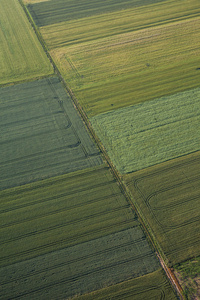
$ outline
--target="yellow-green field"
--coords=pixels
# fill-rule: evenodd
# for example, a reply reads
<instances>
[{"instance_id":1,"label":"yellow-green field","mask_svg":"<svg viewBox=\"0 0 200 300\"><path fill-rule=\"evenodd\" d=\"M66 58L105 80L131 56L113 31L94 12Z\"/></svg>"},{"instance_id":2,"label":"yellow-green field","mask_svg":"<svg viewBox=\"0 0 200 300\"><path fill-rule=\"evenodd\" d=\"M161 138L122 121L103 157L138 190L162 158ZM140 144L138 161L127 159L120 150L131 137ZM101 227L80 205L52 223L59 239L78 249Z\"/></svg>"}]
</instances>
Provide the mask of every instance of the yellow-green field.
<instances>
[{"instance_id":1,"label":"yellow-green field","mask_svg":"<svg viewBox=\"0 0 200 300\"><path fill-rule=\"evenodd\" d=\"M15 0L0 0L0 22L1 26L0 35L1 44L0 49L0 84L12 83L42 77L53 73L53 69L50 63L29 22L19 2Z\"/></svg>"},{"instance_id":2,"label":"yellow-green field","mask_svg":"<svg viewBox=\"0 0 200 300\"><path fill-rule=\"evenodd\" d=\"M200 71L197 69L200 65L199 55L200 39L200 18L195 18L190 20L186 20L174 23L118 35L111 37L99 39L95 41L54 49L50 52L66 81L72 89L82 105L89 117L107 111L134 104L155 98L185 90L199 85L199 77Z\"/></svg>"}]
</instances>

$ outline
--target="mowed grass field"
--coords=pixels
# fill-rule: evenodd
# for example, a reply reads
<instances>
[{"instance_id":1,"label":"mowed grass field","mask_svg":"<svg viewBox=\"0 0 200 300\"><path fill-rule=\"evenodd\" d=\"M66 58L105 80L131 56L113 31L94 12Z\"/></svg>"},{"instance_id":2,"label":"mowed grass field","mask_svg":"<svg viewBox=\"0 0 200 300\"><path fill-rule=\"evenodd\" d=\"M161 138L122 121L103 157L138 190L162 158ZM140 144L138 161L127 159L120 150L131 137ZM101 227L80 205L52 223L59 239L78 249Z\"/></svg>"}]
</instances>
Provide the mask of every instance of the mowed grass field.
<instances>
[{"instance_id":1,"label":"mowed grass field","mask_svg":"<svg viewBox=\"0 0 200 300\"><path fill-rule=\"evenodd\" d=\"M132 300L142 300L146 299L151 300L160 300L164 299L169 300L173 300L178 299L171 287L162 269L156 271L147 275L121 283L112 287L102 289L102 290L83 296L75 298L78 300L93 300L93 299L97 300L112 299L119 300L123 299Z\"/></svg>"},{"instance_id":2,"label":"mowed grass field","mask_svg":"<svg viewBox=\"0 0 200 300\"><path fill-rule=\"evenodd\" d=\"M86 17L77 16L64 22L56 22L39 28L49 48L50 52L62 75L89 117L108 111L142 102L166 95L172 94L199 86L199 48L200 10L198 1L194 0L189 2L183 1L166 1L118 11L113 8L114 11ZM41 19L53 9L53 2L46 2L33 5L35 8L33 16L35 20ZM43 15L42 12L45 5L49 7ZM88 6L88 14L91 13ZM85 14L86 7L83 10Z\"/></svg>"},{"instance_id":3,"label":"mowed grass field","mask_svg":"<svg viewBox=\"0 0 200 300\"><path fill-rule=\"evenodd\" d=\"M67 173L101 164L102 160L99 151L94 143L91 139L80 117L75 109L69 96L62 85L57 78L51 78L21 84L0 89L0 124L1 132L0 145L1 149L0 166L0 189L3 189L19 185L57 175Z\"/></svg>"},{"instance_id":4,"label":"mowed grass field","mask_svg":"<svg viewBox=\"0 0 200 300\"><path fill-rule=\"evenodd\" d=\"M199 238L200 224L200 203L199 199L200 195L199 169L200 163L200 152L196 153L167 162L148 169L133 173L125 176L125 180L132 195L132 200L140 212L142 217L167 258L169 265L174 265L190 258L195 257L200 255L200 242Z\"/></svg>"},{"instance_id":5,"label":"mowed grass field","mask_svg":"<svg viewBox=\"0 0 200 300\"><path fill-rule=\"evenodd\" d=\"M0 49L0 85L10 83L28 80L53 74L53 68L34 32L19 2L15 0L0 0L0 22L1 26L0 35L1 44Z\"/></svg>"},{"instance_id":6,"label":"mowed grass field","mask_svg":"<svg viewBox=\"0 0 200 300\"><path fill-rule=\"evenodd\" d=\"M149 245L137 219L136 216L107 167L101 167L84 170L6 190L0 192L1 203L0 208L1 223L0 228L1 237L0 248L1 282L1 292L5 299L61 299L84 293L156 271L160 266L153 250Z\"/></svg>"},{"instance_id":7,"label":"mowed grass field","mask_svg":"<svg viewBox=\"0 0 200 300\"><path fill-rule=\"evenodd\" d=\"M200 109L200 88L178 93L174 95L162 97L157 99L103 114L100 114L90 119L91 123L102 143L105 147L112 161L121 173L127 173L138 170L196 151L200 149L200 117L199 113Z\"/></svg>"}]
</instances>

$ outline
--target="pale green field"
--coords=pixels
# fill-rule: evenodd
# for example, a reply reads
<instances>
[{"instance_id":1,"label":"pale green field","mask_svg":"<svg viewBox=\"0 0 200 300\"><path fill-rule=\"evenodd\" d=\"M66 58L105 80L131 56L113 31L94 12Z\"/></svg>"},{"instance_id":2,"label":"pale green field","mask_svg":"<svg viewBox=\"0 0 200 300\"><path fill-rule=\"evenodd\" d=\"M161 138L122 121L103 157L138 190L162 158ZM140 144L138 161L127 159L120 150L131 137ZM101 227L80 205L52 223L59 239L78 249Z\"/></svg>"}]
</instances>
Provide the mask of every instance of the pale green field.
<instances>
[{"instance_id":1,"label":"pale green field","mask_svg":"<svg viewBox=\"0 0 200 300\"><path fill-rule=\"evenodd\" d=\"M89 117L96 115L103 112L131 105L160 97L164 95L172 94L199 86L199 70L200 62L199 58L200 36L200 18L194 18L194 19L182 21L160 26L117 35L71 46L62 47L51 51L50 52L66 81L77 97L80 103Z\"/></svg>"},{"instance_id":2,"label":"pale green field","mask_svg":"<svg viewBox=\"0 0 200 300\"><path fill-rule=\"evenodd\" d=\"M121 173L126 173L139 170L195 151L200 150L200 117L199 113L200 109L200 88L189 90L190 91L181 92L177 94L160 98L140 104L102 114L91 118L91 123L100 139L107 151L112 161Z\"/></svg>"},{"instance_id":3,"label":"pale green field","mask_svg":"<svg viewBox=\"0 0 200 300\"><path fill-rule=\"evenodd\" d=\"M3 84L28 80L48 75L53 74L53 69L44 51L28 21L26 16L19 2L15 0L0 0L0 25L1 23L0 38L1 43L0 50L0 84Z\"/></svg>"}]
</instances>

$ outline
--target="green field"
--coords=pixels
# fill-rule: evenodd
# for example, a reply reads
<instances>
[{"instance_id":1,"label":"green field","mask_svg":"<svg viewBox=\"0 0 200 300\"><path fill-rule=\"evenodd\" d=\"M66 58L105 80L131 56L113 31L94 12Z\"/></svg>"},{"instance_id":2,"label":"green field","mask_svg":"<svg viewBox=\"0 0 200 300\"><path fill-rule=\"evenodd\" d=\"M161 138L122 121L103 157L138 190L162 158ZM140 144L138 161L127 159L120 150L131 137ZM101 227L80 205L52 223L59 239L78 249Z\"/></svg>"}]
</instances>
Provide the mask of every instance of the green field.
<instances>
[{"instance_id":1,"label":"green field","mask_svg":"<svg viewBox=\"0 0 200 300\"><path fill-rule=\"evenodd\" d=\"M27 19L27 18L19 2L15 0L0 0L0 28L1 26L0 35L1 44L0 51L0 84L3 84L28 80L41 77L48 75L53 74L53 69L46 55L33 30Z\"/></svg>"},{"instance_id":2,"label":"green field","mask_svg":"<svg viewBox=\"0 0 200 300\"><path fill-rule=\"evenodd\" d=\"M169 0L148 5L116 11L113 7L113 12L102 13L98 15L91 15L91 10L84 8L84 13L88 12L90 16L71 20L40 27L41 33L59 70L89 118L100 113L143 102L167 95L194 88L199 86L199 72L200 62L198 54L200 43L199 33L200 27L200 8L197 0L187 1L173 1ZM33 7L38 7L33 16L36 20L42 20L45 14L49 14L55 2L47 1L48 2L34 4ZM42 13L44 7L49 7L46 12ZM64 2L60 3L60 8L64 7Z\"/></svg>"},{"instance_id":3,"label":"green field","mask_svg":"<svg viewBox=\"0 0 200 300\"><path fill-rule=\"evenodd\" d=\"M1 240L0 261L1 265L6 265L62 248L89 240L138 225L133 212L121 192L117 184L106 167L102 166L94 169L89 169L50 179L48 179L19 187L5 190L0 192L1 204Z\"/></svg>"},{"instance_id":4,"label":"green field","mask_svg":"<svg viewBox=\"0 0 200 300\"><path fill-rule=\"evenodd\" d=\"M0 242L1 292L6 299L59 299L85 293L126 280L150 273L158 269L160 265L141 228L136 216L107 167L103 166L80 171L6 190L0 192L1 203L0 208Z\"/></svg>"},{"instance_id":5,"label":"green field","mask_svg":"<svg viewBox=\"0 0 200 300\"><path fill-rule=\"evenodd\" d=\"M200 179L199 175L200 159L199 152L174 160L156 166L151 168L130 174L125 176L125 180L132 195L132 200L135 204L153 236L156 240L167 258L169 265L174 265L193 257L200 255L200 242L199 238L200 222L200 203L199 199L200 195Z\"/></svg>"},{"instance_id":6,"label":"green field","mask_svg":"<svg viewBox=\"0 0 200 300\"><path fill-rule=\"evenodd\" d=\"M60 0L42 1L24 0L29 3L28 8L33 16L35 23L39 26L43 26L58 23L63 21L74 20L81 18L87 17L93 15L97 15L110 12L119 10L123 10L127 8L135 8L140 6L147 5L154 3L166 1L164 0L106 0L108 1L100 0L92 0L94 1L86 0L76 0L76 2L69 0ZM38 2L40 3L33 3Z\"/></svg>"},{"instance_id":7,"label":"green field","mask_svg":"<svg viewBox=\"0 0 200 300\"><path fill-rule=\"evenodd\" d=\"M70 98L62 85L57 78L50 78L17 85L0 89L0 95L1 99L0 106L0 128L1 132L0 145L1 149L0 164L0 189L2 189L27 183L33 181L74 171L101 164L102 160L100 156L99 151L91 139L80 117L74 107Z\"/></svg>"},{"instance_id":8,"label":"green field","mask_svg":"<svg viewBox=\"0 0 200 300\"><path fill-rule=\"evenodd\" d=\"M107 299L118 300L142 300L146 299L151 300L164 300L162 299L170 300L174 300L178 298L176 296L164 274L163 270L158 270L150 274L134 279L128 281L114 286L113 287L105 288L99 291L84 296L73 298L79 300L103 300Z\"/></svg>"},{"instance_id":9,"label":"green field","mask_svg":"<svg viewBox=\"0 0 200 300\"><path fill-rule=\"evenodd\" d=\"M22 262L2 268L1 289L7 299L13 299L17 298L24 299L68 299L74 295L83 294L100 288L103 286L109 286L128 279L141 276L153 272L159 268L159 264L152 251L149 247L143 233L139 227L134 227L80 244L57 251Z\"/></svg>"},{"instance_id":10,"label":"green field","mask_svg":"<svg viewBox=\"0 0 200 300\"><path fill-rule=\"evenodd\" d=\"M91 123L100 139L107 151L112 161L121 173L126 173L142 169L159 163L174 158L196 151L200 149L200 117L199 113L200 109L200 89L191 90L173 95L160 98L140 104L102 114L91 118Z\"/></svg>"}]
</instances>

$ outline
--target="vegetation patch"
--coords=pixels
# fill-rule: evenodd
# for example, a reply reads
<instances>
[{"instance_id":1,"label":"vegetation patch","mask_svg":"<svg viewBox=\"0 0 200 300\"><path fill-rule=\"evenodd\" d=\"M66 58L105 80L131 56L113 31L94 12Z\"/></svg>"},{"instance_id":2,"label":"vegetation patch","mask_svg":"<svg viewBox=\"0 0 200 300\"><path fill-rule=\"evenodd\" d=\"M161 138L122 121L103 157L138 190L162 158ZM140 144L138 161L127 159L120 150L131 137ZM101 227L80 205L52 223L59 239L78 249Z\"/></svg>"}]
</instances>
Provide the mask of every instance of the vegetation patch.
<instances>
[{"instance_id":1,"label":"vegetation patch","mask_svg":"<svg viewBox=\"0 0 200 300\"><path fill-rule=\"evenodd\" d=\"M185 295L188 300L192 299L196 300L200 298L200 257L196 257L196 258L190 260L182 263L175 266L175 273L179 280L184 290Z\"/></svg>"},{"instance_id":2,"label":"vegetation patch","mask_svg":"<svg viewBox=\"0 0 200 300\"><path fill-rule=\"evenodd\" d=\"M108 286L131 278L138 277L153 272L159 268L159 264L154 254L148 244L140 227L134 227L83 243L46 254L33 259L8 266L1 269L2 278L1 279L3 294L9 299L17 297L21 299L68 299L73 296L79 294L83 294L100 288L103 286ZM102 206L106 202L101 202Z\"/></svg>"},{"instance_id":3,"label":"vegetation patch","mask_svg":"<svg viewBox=\"0 0 200 300\"><path fill-rule=\"evenodd\" d=\"M0 166L1 171L0 178L0 189L3 189L27 183L33 181L74 171L101 164L102 160L100 156L99 151L91 139L80 117L73 106L71 99L66 92L64 88L57 78L51 78L3 88L0 91L1 102L0 103L0 124L1 134L0 145L1 149Z\"/></svg>"},{"instance_id":4,"label":"vegetation patch","mask_svg":"<svg viewBox=\"0 0 200 300\"><path fill-rule=\"evenodd\" d=\"M174 160L156 166L151 168L134 173L125 176L125 180L132 195L132 200L136 206L150 231L155 238L165 255L169 266L182 262L186 260L200 255L200 242L199 238L200 224L200 180L199 176L200 158L200 152L196 153Z\"/></svg>"},{"instance_id":5,"label":"vegetation patch","mask_svg":"<svg viewBox=\"0 0 200 300\"><path fill-rule=\"evenodd\" d=\"M0 38L1 42L0 53L0 84L4 84L32 79L52 74L54 72L49 60L46 55L33 30L27 19L27 18L19 2L14 0L0 0L0 17L1 23Z\"/></svg>"},{"instance_id":6,"label":"vegetation patch","mask_svg":"<svg viewBox=\"0 0 200 300\"><path fill-rule=\"evenodd\" d=\"M151 300L157 300L168 299L173 300L177 299L177 297L165 275L163 270L160 269L156 271L147 275L121 283L111 287L102 289L99 291L79 297L75 297L74 299L81 300L93 300L93 299L97 300L112 299L119 300L123 299L132 300L142 300L146 299Z\"/></svg>"},{"instance_id":7,"label":"vegetation patch","mask_svg":"<svg viewBox=\"0 0 200 300\"><path fill-rule=\"evenodd\" d=\"M200 107L200 88L191 90L173 95L160 98L133 106L102 114L91 118L91 123L106 149L111 159L121 173L126 173L142 169L170 159L196 151L200 149L200 117L199 113Z\"/></svg>"}]
</instances>

